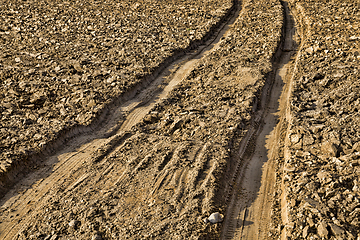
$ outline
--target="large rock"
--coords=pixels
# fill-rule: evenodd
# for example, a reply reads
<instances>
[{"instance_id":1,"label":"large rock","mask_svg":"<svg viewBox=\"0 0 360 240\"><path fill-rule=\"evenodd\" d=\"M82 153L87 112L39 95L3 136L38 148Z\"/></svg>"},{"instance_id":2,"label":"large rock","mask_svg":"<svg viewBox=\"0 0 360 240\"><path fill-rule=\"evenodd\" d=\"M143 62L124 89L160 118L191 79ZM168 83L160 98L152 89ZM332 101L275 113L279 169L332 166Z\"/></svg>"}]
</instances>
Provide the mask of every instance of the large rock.
<instances>
[{"instance_id":1,"label":"large rock","mask_svg":"<svg viewBox=\"0 0 360 240\"><path fill-rule=\"evenodd\" d=\"M319 179L322 185L323 184L327 184L327 183L331 182L332 178L331 179L331 174L329 172L325 171L320 171L317 175L317 176Z\"/></svg>"},{"instance_id":2,"label":"large rock","mask_svg":"<svg viewBox=\"0 0 360 240\"><path fill-rule=\"evenodd\" d=\"M310 134L306 134L303 139L303 144L305 145L309 145L314 143L314 139Z\"/></svg>"},{"instance_id":3,"label":"large rock","mask_svg":"<svg viewBox=\"0 0 360 240\"><path fill-rule=\"evenodd\" d=\"M360 152L360 142L358 142L354 144L352 150L356 152Z\"/></svg>"},{"instance_id":4,"label":"large rock","mask_svg":"<svg viewBox=\"0 0 360 240\"><path fill-rule=\"evenodd\" d=\"M303 233L302 234L304 239L308 236L309 230L309 226L307 226L303 229Z\"/></svg>"},{"instance_id":5,"label":"large rock","mask_svg":"<svg viewBox=\"0 0 360 240\"><path fill-rule=\"evenodd\" d=\"M345 235L343 234L345 233L343 229L335 224L331 223L329 224L332 232L336 237L337 240L341 240L344 239Z\"/></svg>"}]
</instances>

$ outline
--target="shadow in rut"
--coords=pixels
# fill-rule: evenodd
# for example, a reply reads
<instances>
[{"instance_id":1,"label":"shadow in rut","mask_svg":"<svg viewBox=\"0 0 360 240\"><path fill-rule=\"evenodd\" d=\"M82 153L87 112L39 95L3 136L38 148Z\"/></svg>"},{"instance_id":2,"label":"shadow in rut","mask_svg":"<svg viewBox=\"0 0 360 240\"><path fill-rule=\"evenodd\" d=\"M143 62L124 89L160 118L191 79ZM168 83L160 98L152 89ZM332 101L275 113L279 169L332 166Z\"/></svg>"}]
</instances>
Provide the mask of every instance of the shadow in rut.
<instances>
[{"instance_id":1,"label":"shadow in rut","mask_svg":"<svg viewBox=\"0 0 360 240\"><path fill-rule=\"evenodd\" d=\"M242 226L248 226L252 224L254 224L254 222L252 221L242 221L241 219L240 224Z\"/></svg>"}]
</instances>

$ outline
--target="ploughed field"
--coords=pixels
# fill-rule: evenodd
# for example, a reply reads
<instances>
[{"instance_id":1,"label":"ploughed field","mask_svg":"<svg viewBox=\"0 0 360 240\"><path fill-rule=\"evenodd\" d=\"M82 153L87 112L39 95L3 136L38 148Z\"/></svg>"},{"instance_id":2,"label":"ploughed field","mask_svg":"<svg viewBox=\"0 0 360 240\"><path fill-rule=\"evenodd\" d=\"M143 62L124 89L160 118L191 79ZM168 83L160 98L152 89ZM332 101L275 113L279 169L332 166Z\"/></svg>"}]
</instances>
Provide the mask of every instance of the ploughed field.
<instances>
[{"instance_id":1,"label":"ploughed field","mask_svg":"<svg viewBox=\"0 0 360 240\"><path fill-rule=\"evenodd\" d=\"M284 223L284 234L291 239L359 239L360 233L360 110L360 6L358 1L334 1L297 0L289 2L298 26L300 47L296 60L287 115L287 120L285 141L283 148L284 153L281 172L282 180L281 186L282 193L278 192L278 207L283 202L282 216Z\"/></svg>"},{"instance_id":2,"label":"ploughed field","mask_svg":"<svg viewBox=\"0 0 360 240\"><path fill-rule=\"evenodd\" d=\"M203 220L216 211L225 214L233 189L234 178L240 169L246 169L239 155L240 146L252 144L254 140L246 137L251 128L260 129L264 123L253 118L261 110L263 90L271 87L278 49L287 50L283 43L285 34L285 4L280 0L204 1L53 1L46 3L35 0L19 2L7 1L0 6L0 82L1 86L0 159L0 239L218 239L222 230L222 222L213 224ZM273 139L279 147L275 165L276 182L272 196L271 221L268 238L311 239L359 239L360 215L359 193L360 157L359 113L360 7L356 1L293 0L286 3L295 21L297 48L293 55L287 85L288 97L280 98L280 137Z\"/></svg>"},{"instance_id":3,"label":"ploughed field","mask_svg":"<svg viewBox=\"0 0 360 240\"><path fill-rule=\"evenodd\" d=\"M128 91L157 69L173 55L195 46L224 15L231 6L231 1L176 1L170 2L148 1L144 2L134 1L54 1L46 2L33 0L20 3L6 0L1 3L0 31L1 125L1 171L6 171L10 165L19 163L30 154L43 150L49 142L60 136L70 128L80 125L87 125L115 98Z\"/></svg>"}]
</instances>

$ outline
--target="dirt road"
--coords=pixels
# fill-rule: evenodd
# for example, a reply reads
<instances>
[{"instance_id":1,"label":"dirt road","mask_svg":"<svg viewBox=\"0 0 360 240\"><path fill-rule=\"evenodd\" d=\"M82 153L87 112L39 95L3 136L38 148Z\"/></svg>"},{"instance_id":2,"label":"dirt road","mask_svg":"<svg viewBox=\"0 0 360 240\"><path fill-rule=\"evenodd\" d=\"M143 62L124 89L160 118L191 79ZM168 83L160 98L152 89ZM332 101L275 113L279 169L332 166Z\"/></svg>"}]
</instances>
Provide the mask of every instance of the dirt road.
<instances>
[{"instance_id":1,"label":"dirt road","mask_svg":"<svg viewBox=\"0 0 360 240\"><path fill-rule=\"evenodd\" d=\"M64 144L61 150L43 160L40 166L15 185L1 200L0 239L12 239L20 233L27 224L38 217L35 210L43 208L54 195L64 196L71 195L73 190L82 183L89 183L93 180L98 181L112 169L114 165L108 165L99 171L89 171L89 166L94 162L98 162L107 155L116 152L118 147L131 136L128 132L135 124L139 123L154 106L164 100L171 91L186 77L196 64L197 61L213 48L217 48L217 43L226 33L228 29L238 16L240 8L238 2L230 13L229 18L219 28L207 42L175 62L167 68L144 90L139 93L135 90L127 95L128 100L112 110L100 127L95 128L88 133L80 134ZM115 185L119 182L124 180L127 170L122 168L121 177L116 177Z\"/></svg>"},{"instance_id":2,"label":"dirt road","mask_svg":"<svg viewBox=\"0 0 360 240\"><path fill-rule=\"evenodd\" d=\"M234 189L226 215L223 230L222 239L265 239L268 237L269 227L271 220L271 210L273 202L272 198L274 193L275 177L275 168L274 164L278 150L280 133L279 114L284 113L284 109L279 108L286 108L288 99L286 96L290 92L284 90L288 89L290 74L293 66L292 58L296 51L296 44L294 40L295 28L295 24L290 11L286 2L283 2L285 15L283 41L283 45L278 51L278 58L275 60L273 73L269 76L267 85L261 99L261 108L254 119L252 128L244 139L238 157L242 165L239 170L235 183ZM284 102L279 106L280 98Z\"/></svg>"},{"instance_id":3,"label":"dirt road","mask_svg":"<svg viewBox=\"0 0 360 240\"><path fill-rule=\"evenodd\" d=\"M89 0L94 7L84 8L81 1L57 1L45 6L42 1L34 0L12 5L15 0L8 0L9 4L0 5L3 15L0 19L0 48L5 49L0 57L0 82L4 88L0 96L1 132L0 177L0 239L94 239L323 239L360 239L359 196L360 151L359 120L360 93L359 72L359 7L352 1L285 0L201 1L142 1L128 0L115 5ZM226 216L215 224L209 216ZM70 36L80 44L72 44Z\"/></svg>"},{"instance_id":4,"label":"dirt road","mask_svg":"<svg viewBox=\"0 0 360 240\"><path fill-rule=\"evenodd\" d=\"M99 124L84 131L74 128L72 138L60 140L61 148L53 154L44 156L29 174L10 190L0 203L0 239L144 239L148 238L165 239L216 238L220 236L221 224L210 224L203 220L212 213L218 211L226 215L224 237L242 236L250 238L264 236L265 229L258 234L257 229L267 224L271 202L267 197L273 185L260 185L261 167L266 160L267 148L272 148L274 140L270 139L267 145L265 140L276 125L277 100L281 91L283 78L287 70L285 66L289 61L292 47L276 53L280 42L284 19L281 5L278 0L262 1L247 0L240 3L234 1L234 11L209 41L173 64L145 86L128 92L102 119ZM272 164L266 164L267 174L263 179L272 179ZM259 189L264 193L259 200L254 199ZM237 182L231 192L231 182ZM229 204L229 212L225 212L225 205ZM245 187L248 193L240 190ZM241 221L236 219L243 214ZM286 27L286 33L292 31ZM261 222L256 216L262 216Z\"/></svg>"}]
</instances>

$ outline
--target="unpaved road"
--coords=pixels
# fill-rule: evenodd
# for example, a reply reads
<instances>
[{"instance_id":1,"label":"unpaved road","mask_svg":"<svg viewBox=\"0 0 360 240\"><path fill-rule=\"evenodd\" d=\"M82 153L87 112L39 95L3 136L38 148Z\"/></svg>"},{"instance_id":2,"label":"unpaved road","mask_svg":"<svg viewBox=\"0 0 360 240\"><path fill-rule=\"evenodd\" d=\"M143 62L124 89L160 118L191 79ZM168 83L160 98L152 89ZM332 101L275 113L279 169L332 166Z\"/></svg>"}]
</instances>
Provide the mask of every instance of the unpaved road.
<instances>
[{"instance_id":1,"label":"unpaved road","mask_svg":"<svg viewBox=\"0 0 360 240\"><path fill-rule=\"evenodd\" d=\"M280 93L281 83L273 84L273 78L266 79L267 74L280 75L277 71L286 60L270 64L280 43L283 16L279 0L261 1L248 0L238 4L236 13L210 41L176 62L161 74L140 92L136 90L127 93L126 99L110 112L98 126L85 131L74 129L74 138L64 141L61 150L50 156L45 156L31 173L19 182L1 201L0 239L61 239L65 237L71 239L111 239L166 238L177 239L202 238L220 236L221 224L205 224L203 219L216 211L226 214L225 226L231 226L227 222L235 217L235 227L229 230L230 237L238 233L251 238L256 235L256 227L263 225L257 218L251 218L255 214L266 216L266 211L255 212L251 206L260 181L261 172L253 173L252 167L260 168L266 152L264 140L277 121L271 114L277 110L277 98L271 91ZM240 170L235 172L235 194L231 199L229 212L225 212L226 196L231 188L230 181L237 162ZM240 187L248 187L249 196L240 195L241 199L248 199L247 205L239 205L238 196ZM237 228L237 218L244 212L242 228ZM240 144L239 159L232 159ZM260 201L271 205L271 201L263 197ZM225 29L236 19L228 34ZM268 177L273 173L270 168Z\"/></svg>"},{"instance_id":2,"label":"unpaved road","mask_svg":"<svg viewBox=\"0 0 360 240\"><path fill-rule=\"evenodd\" d=\"M242 6L242 15L226 35L226 26L209 41L173 64L158 77L130 92L110 109L110 114L104 113L98 124L72 130L71 138L59 140L60 150L51 155L42 154L25 178L7 172L6 177L17 179L18 183L0 201L0 239L196 239L219 238L222 229L222 239L260 239L277 238L358 239L359 217L358 182L360 147L360 136L355 137L358 128L359 84L356 80L358 72L356 61L360 58L358 50L359 33L349 26L344 39L338 39L340 31L348 24L358 25L357 8L349 2L320 4L314 0L288 1L295 17L301 45L298 52L294 39L295 27L286 2L246 0ZM225 215L225 222L211 225L205 220L214 211ZM281 37L283 44L275 55ZM14 58L19 64L22 59ZM284 33L280 38L282 25ZM325 24L318 22L320 17ZM346 53L345 45L350 47ZM215 44L222 35L222 40Z\"/></svg>"},{"instance_id":3,"label":"unpaved road","mask_svg":"<svg viewBox=\"0 0 360 240\"><path fill-rule=\"evenodd\" d=\"M93 171L88 173L87 169L92 162L100 160L119 146L128 137L127 133L135 124L139 123L152 108L158 103L162 101L173 88L177 86L186 75L190 72L197 62L207 51L217 47L216 43L225 35L227 30L237 17L239 12L238 5L232 15L214 34L212 38L192 52L179 59L166 69L143 91L138 94L136 92L128 94L128 100L112 111L100 128L94 128L90 133L80 135L65 143L61 150L43 160L40 166L20 181L2 198L0 203L2 214L0 218L0 239L13 239L17 234L23 230L23 226L29 223L36 218L34 210L41 208L52 198L54 194L61 194L65 196L71 195L72 190L82 183L89 181L89 179L100 179L110 171L112 170L113 164L99 172ZM113 184L115 185L124 180L126 169L122 169L122 173Z\"/></svg>"},{"instance_id":4,"label":"unpaved road","mask_svg":"<svg viewBox=\"0 0 360 240\"><path fill-rule=\"evenodd\" d=\"M278 109L287 107L288 96L289 91L285 91L288 87L293 65L292 57L296 51L296 44L294 40L295 28L295 24L288 7L287 3L283 2L285 14L283 44L279 52L280 57L275 61L273 75L271 75L268 83L269 93L267 95L265 90L261 100L261 109L257 114L253 123L253 127L244 139L238 157L242 160L237 179L236 179L232 197L225 217L222 236L222 239L266 239L268 235L271 218L272 198L274 192L275 178L275 167L274 163L277 153L281 126L277 125L279 117L279 113L283 113L285 109ZM279 106L280 98L283 102Z\"/></svg>"}]
</instances>

